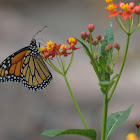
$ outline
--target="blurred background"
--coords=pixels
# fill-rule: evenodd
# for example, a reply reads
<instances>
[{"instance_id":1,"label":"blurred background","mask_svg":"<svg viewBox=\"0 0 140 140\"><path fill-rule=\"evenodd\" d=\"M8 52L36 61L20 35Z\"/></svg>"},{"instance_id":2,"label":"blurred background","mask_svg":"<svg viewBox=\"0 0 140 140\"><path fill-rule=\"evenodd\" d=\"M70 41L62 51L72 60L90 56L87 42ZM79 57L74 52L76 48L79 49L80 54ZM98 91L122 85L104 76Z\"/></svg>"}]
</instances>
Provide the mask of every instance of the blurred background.
<instances>
[{"instance_id":1,"label":"blurred background","mask_svg":"<svg viewBox=\"0 0 140 140\"><path fill-rule=\"evenodd\" d=\"M36 38L42 38L47 41L51 40L59 44L66 43L67 37L75 36L80 38L80 34L83 30L87 31L87 25L93 23L95 26L95 30L93 36L95 38L97 34L103 35L110 21L112 21L113 25L115 41L121 45L121 52L119 60L115 68L115 72L118 72L120 67L124 51L126 40L126 35L120 28L114 19L107 18L108 12L104 10L106 5L105 1L89 0L11 0L0 0L0 63L8 56L14 52L26 46L28 46L34 34L44 26L46 25L49 27L36 36ZM77 136L62 136L55 138L51 138L40 135L44 129L52 129L85 128L77 113L67 88L63 78L49 67L50 70L54 78L46 89L36 92L29 91L20 83L0 83L0 140L77 140L75 139L85 140L89 138ZM140 47L139 30L132 35L127 59L123 73L116 90L109 104L109 114L112 113L127 109L131 104L135 104L128 119L121 127L111 134L110 140L119 140L117 139L125 140L126 135L131 132L136 132L135 123L140 120L140 62L139 64L140 56ZM68 73L68 79L76 99L83 115L89 127L95 129L97 132L97 139L100 139L103 107L102 94L99 87L97 78L89 62L89 58L84 53L83 49L75 51L75 57L71 68ZM135 2L139 3L140 1L135 0ZM129 2L128 0L124 2Z\"/></svg>"}]
</instances>

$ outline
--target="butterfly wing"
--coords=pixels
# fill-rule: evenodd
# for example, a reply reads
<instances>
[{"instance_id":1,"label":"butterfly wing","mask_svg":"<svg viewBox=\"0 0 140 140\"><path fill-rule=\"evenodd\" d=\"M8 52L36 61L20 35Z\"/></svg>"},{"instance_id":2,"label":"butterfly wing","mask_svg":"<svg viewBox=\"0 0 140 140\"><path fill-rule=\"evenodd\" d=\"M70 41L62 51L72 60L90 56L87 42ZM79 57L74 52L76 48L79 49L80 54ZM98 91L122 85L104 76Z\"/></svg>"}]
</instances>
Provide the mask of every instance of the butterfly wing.
<instances>
[{"instance_id":1,"label":"butterfly wing","mask_svg":"<svg viewBox=\"0 0 140 140\"><path fill-rule=\"evenodd\" d=\"M27 52L25 56L25 58L23 64L22 75L21 75L23 79L23 81L22 81L24 85L25 86L31 90L36 90L34 91L39 90L45 88L50 82L52 78L52 76L50 72L40 55L32 56L31 57L30 52Z\"/></svg>"},{"instance_id":2,"label":"butterfly wing","mask_svg":"<svg viewBox=\"0 0 140 140\"><path fill-rule=\"evenodd\" d=\"M5 82L9 81L20 82L22 81L21 74L21 69L23 65L24 57L29 48L30 47L26 47L14 53L5 59L0 65L0 82Z\"/></svg>"},{"instance_id":3,"label":"butterfly wing","mask_svg":"<svg viewBox=\"0 0 140 140\"><path fill-rule=\"evenodd\" d=\"M4 60L0 66L0 82L12 81L17 82L22 82L24 85L25 86L31 90L39 90L45 88L50 82L52 78L52 76L49 70L44 62L41 57L39 53L33 53L34 48L33 46L28 46L14 53ZM33 49L31 49L32 47Z\"/></svg>"}]
</instances>

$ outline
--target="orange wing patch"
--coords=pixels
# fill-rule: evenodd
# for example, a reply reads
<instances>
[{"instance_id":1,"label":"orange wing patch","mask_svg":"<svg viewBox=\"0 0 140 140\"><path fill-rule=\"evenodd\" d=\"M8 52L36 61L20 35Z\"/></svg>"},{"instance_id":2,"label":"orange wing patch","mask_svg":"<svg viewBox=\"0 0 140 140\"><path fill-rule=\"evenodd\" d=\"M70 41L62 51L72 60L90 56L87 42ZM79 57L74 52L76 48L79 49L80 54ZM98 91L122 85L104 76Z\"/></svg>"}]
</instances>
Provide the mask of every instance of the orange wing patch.
<instances>
[{"instance_id":1,"label":"orange wing patch","mask_svg":"<svg viewBox=\"0 0 140 140\"><path fill-rule=\"evenodd\" d=\"M12 65L9 71L10 74L14 74L16 68L16 64L15 64L13 65Z\"/></svg>"},{"instance_id":2,"label":"orange wing patch","mask_svg":"<svg viewBox=\"0 0 140 140\"><path fill-rule=\"evenodd\" d=\"M24 57L27 51L27 50L24 51L15 56L12 60L12 65L15 64Z\"/></svg>"},{"instance_id":3,"label":"orange wing patch","mask_svg":"<svg viewBox=\"0 0 140 140\"><path fill-rule=\"evenodd\" d=\"M12 64L9 71L10 74L14 74L16 76L21 76L21 68L23 67L24 57L27 51L28 50L24 51L15 56L12 60L11 63Z\"/></svg>"}]
</instances>

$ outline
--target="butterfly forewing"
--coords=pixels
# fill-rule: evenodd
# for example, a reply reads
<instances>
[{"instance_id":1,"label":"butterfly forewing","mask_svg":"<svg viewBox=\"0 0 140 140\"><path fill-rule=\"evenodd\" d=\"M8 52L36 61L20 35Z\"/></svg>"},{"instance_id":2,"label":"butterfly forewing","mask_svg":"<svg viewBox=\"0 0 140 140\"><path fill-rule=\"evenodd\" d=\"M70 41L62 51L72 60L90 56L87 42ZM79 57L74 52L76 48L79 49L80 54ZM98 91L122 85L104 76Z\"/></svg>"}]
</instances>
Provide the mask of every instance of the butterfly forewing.
<instances>
[{"instance_id":1,"label":"butterfly forewing","mask_svg":"<svg viewBox=\"0 0 140 140\"><path fill-rule=\"evenodd\" d=\"M24 59L24 55L26 54L27 50L28 47L26 47L14 53L5 59L0 66L0 82L5 82L9 81L20 82L22 81L21 76L21 70Z\"/></svg>"}]
</instances>

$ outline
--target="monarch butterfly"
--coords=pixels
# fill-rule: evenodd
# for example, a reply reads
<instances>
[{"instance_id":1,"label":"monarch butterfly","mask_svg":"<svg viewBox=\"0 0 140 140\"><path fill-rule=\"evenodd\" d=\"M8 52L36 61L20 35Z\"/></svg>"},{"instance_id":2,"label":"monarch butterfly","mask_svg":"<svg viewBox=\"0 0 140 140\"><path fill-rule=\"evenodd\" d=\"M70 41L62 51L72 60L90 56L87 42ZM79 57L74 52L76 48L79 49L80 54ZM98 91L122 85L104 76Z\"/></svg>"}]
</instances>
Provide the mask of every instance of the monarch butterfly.
<instances>
[{"instance_id":1,"label":"monarch butterfly","mask_svg":"<svg viewBox=\"0 0 140 140\"><path fill-rule=\"evenodd\" d=\"M44 88L49 84L52 78L52 76L49 70L43 60L38 50L35 39L32 39L30 45L19 50L8 57L0 64L0 82L12 81L17 82L22 82L26 88L27 87L30 90L36 91ZM41 31L40 29L39 33Z\"/></svg>"}]
</instances>

